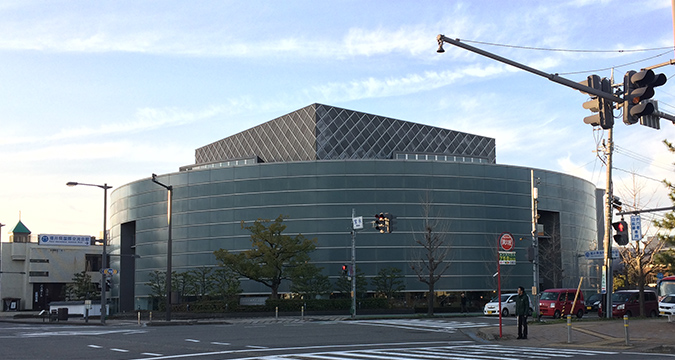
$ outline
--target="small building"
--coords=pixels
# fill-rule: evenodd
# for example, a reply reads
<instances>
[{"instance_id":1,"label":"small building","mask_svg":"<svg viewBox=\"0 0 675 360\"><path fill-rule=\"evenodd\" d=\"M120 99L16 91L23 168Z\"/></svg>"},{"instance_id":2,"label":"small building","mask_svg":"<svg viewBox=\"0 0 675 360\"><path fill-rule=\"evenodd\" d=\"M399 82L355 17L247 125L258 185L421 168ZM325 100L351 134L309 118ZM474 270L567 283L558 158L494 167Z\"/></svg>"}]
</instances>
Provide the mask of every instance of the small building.
<instances>
[{"instance_id":1,"label":"small building","mask_svg":"<svg viewBox=\"0 0 675 360\"><path fill-rule=\"evenodd\" d=\"M92 277L92 281L98 284L100 280L101 258L101 247L96 246L95 237L90 236L74 235L41 234L35 237L20 219L17 224L9 234L9 239L0 241L0 297L3 301L2 311L35 310L48 310L50 302L66 300L65 291L66 284L73 282L74 274L86 271Z\"/></svg>"}]
</instances>

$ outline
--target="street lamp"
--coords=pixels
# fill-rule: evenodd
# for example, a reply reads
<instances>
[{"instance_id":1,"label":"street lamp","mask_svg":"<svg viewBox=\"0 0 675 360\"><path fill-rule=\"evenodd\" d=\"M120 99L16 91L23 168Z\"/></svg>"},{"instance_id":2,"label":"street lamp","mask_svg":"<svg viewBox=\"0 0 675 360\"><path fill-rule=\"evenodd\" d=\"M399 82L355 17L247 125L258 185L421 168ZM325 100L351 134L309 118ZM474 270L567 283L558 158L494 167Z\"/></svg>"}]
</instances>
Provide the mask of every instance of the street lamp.
<instances>
[{"instance_id":1,"label":"street lamp","mask_svg":"<svg viewBox=\"0 0 675 360\"><path fill-rule=\"evenodd\" d=\"M153 173L152 176L152 181L166 189L168 194L167 205L168 236L167 247L167 267L165 285L166 283L166 298L165 302L166 312L166 321L171 321L171 284L172 262L172 207L173 187L170 185L165 185L157 180L157 175Z\"/></svg>"},{"instance_id":2,"label":"street lamp","mask_svg":"<svg viewBox=\"0 0 675 360\"><path fill-rule=\"evenodd\" d=\"M71 187L79 185L88 186L92 186L102 188L104 191L103 214L103 242L102 257L101 280L101 324L105 325L105 319L107 314L106 307L106 280L107 274L104 268L107 268L107 190L113 187L106 184L101 185L72 182L68 182L66 185Z\"/></svg>"}]
</instances>

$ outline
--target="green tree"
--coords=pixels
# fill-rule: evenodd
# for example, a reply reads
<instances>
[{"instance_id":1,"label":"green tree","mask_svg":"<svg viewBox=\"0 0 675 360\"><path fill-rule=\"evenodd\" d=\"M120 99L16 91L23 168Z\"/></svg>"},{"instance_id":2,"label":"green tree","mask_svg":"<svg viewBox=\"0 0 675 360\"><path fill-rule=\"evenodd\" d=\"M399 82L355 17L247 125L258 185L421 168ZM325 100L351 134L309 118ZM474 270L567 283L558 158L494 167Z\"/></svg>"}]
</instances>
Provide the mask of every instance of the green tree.
<instances>
[{"instance_id":1,"label":"green tree","mask_svg":"<svg viewBox=\"0 0 675 360\"><path fill-rule=\"evenodd\" d=\"M271 299L277 299L279 287L283 280L287 280L290 275L290 270L309 260L309 253L315 249L316 239L307 239L301 234L290 236L282 233L287 228L283 223L284 218L282 214L273 221L258 219L252 225L246 226L242 220L241 224L242 228L248 230L251 234L250 238L252 245L252 249L236 253L231 252L225 249L220 249L213 252L222 266L226 267L236 274L262 284L271 288Z\"/></svg>"},{"instance_id":2,"label":"green tree","mask_svg":"<svg viewBox=\"0 0 675 360\"><path fill-rule=\"evenodd\" d=\"M365 298L367 291L367 281L362 271L357 267L356 270L356 286L357 298ZM338 291L342 293L347 295L351 294L352 287L351 282L351 278L344 274L342 274L337 280L335 284Z\"/></svg>"},{"instance_id":3,"label":"green tree","mask_svg":"<svg viewBox=\"0 0 675 360\"><path fill-rule=\"evenodd\" d=\"M162 311L162 307L165 305L166 293L166 272L154 270L149 275L149 280L144 284L150 287L151 291L150 295L153 301L153 304L157 304Z\"/></svg>"},{"instance_id":4,"label":"green tree","mask_svg":"<svg viewBox=\"0 0 675 360\"><path fill-rule=\"evenodd\" d=\"M377 276L372 279L372 284L378 294L383 296L391 301L396 294L404 290L405 286L403 280L402 270L400 268L390 267L380 269Z\"/></svg>"},{"instance_id":5,"label":"green tree","mask_svg":"<svg viewBox=\"0 0 675 360\"><path fill-rule=\"evenodd\" d=\"M66 295L69 300L82 300L96 298L100 297L100 291L92 281L91 277L86 271L82 271L82 272L74 274L73 283L67 284L66 289Z\"/></svg>"},{"instance_id":6,"label":"green tree","mask_svg":"<svg viewBox=\"0 0 675 360\"><path fill-rule=\"evenodd\" d=\"M232 301L238 294L242 292L241 286L236 274L229 269L224 267L221 267L212 272L210 281L213 286L214 295L219 296L224 301Z\"/></svg>"},{"instance_id":7,"label":"green tree","mask_svg":"<svg viewBox=\"0 0 675 360\"><path fill-rule=\"evenodd\" d=\"M307 263L298 266L291 271L291 292L298 294L301 297L307 299L312 299L318 296L330 293L331 285L328 277L322 274L322 268L316 266L316 265Z\"/></svg>"},{"instance_id":8,"label":"green tree","mask_svg":"<svg viewBox=\"0 0 675 360\"><path fill-rule=\"evenodd\" d=\"M188 272L190 274L190 278L193 282L191 288L191 294L199 296L200 299L202 299L212 291L213 285L211 274L213 269L210 267L204 266L198 267L200 268L193 269Z\"/></svg>"},{"instance_id":9,"label":"green tree","mask_svg":"<svg viewBox=\"0 0 675 360\"><path fill-rule=\"evenodd\" d=\"M172 272L172 278L171 282L172 286L172 292L177 293L181 303L183 297L189 295L194 294L196 287L195 280L190 272Z\"/></svg>"}]
</instances>

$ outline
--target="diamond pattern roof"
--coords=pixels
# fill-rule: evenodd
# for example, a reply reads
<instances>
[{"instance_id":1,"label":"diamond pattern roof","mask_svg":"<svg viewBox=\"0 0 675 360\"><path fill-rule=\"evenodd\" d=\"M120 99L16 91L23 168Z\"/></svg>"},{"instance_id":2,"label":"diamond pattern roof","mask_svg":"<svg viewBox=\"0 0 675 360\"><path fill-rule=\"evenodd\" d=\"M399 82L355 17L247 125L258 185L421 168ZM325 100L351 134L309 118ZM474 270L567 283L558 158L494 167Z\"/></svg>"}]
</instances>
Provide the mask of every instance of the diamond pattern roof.
<instances>
[{"instance_id":1,"label":"diamond pattern roof","mask_svg":"<svg viewBox=\"0 0 675 360\"><path fill-rule=\"evenodd\" d=\"M258 156L263 162L278 162L341 159L390 159L397 153L438 154L467 156L486 159L490 163L496 163L495 139L364 113L321 104L313 104L306 107L195 150L195 162L199 164Z\"/></svg>"}]
</instances>

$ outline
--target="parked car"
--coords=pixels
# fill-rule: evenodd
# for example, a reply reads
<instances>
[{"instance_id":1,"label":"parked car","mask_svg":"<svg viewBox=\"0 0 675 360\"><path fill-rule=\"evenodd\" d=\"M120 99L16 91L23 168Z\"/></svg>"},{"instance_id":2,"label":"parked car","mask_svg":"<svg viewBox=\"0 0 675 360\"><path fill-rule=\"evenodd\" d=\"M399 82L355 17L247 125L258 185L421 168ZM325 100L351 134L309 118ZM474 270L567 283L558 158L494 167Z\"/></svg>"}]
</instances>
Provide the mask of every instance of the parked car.
<instances>
[{"instance_id":1,"label":"parked car","mask_svg":"<svg viewBox=\"0 0 675 360\"><path fill-rule=\"evenodd\" d=\"M518 294L516 293L510 293L506 294L501 294L501 299L502 315L503 317L511 315L515 315L515 301ZM489 302L484 306L484 315L499 315L499 303L496 297ZM531 297L528 296L530 300L530 304L528 314L530 316L532 315L533 309Z\"/></svg>"},{"instance_id":2,"label":"parked car","mask_svg":"<svg viewBox=\"0 0 675 360\"><path fill-rule=\"evenodd\" d=\"M576 314L577 318L581 318L586 310L583 293L579 292L576 302L574 302L577 291L577 289L571 288L568 289L562 288L556 289L549 289L542 292L540 297L539 306L541 316L550 316L554 318L559 318L568 314Z\"/></svg>"},{"instance_id":3,"label":"parked car","mask_svg":"<svg viewBox=\"0 0 675 360\"><path fill-rule=\"evenodd\" d=\"M602 300L602 294L598 293L594 293L588 297L585 301L586 309L586 313L591 312L597 312L599 305Z\"/></svg>"},{"instance_id":4,"label":"parked car","mask_svg":"<svg viewBox=\"0 0 675 360\"><path fill-rule=\"evenodd\" d=\"M665 297L659 302L659 314L662 315L675 315L675 294L670 294Z\"/></svg>"},{"instance_id":5,"label":"parked car","mask_svg":"<svg viewBox=\"0 0 675 360\"><path fill-rule=\"evenodd\" d=\"M612 317L635 316L640 316L639 290L620 290L612 294ZM644 293L644 297L645 315L649 317L656 317L659 311L659 304L657 300L656 293L653 291L646 290ZM603 316L604 312L602 303L598 311L599 316Z\"/></svg>"}]
</instances>

